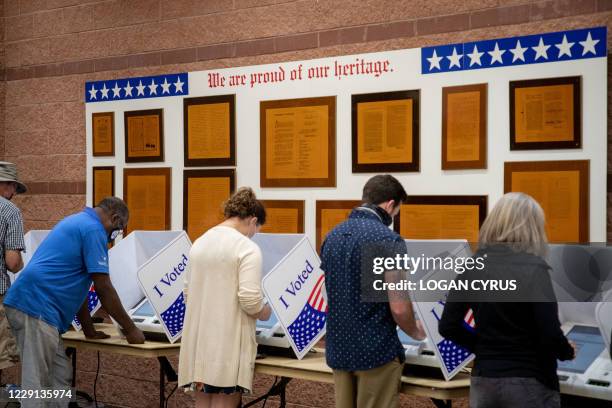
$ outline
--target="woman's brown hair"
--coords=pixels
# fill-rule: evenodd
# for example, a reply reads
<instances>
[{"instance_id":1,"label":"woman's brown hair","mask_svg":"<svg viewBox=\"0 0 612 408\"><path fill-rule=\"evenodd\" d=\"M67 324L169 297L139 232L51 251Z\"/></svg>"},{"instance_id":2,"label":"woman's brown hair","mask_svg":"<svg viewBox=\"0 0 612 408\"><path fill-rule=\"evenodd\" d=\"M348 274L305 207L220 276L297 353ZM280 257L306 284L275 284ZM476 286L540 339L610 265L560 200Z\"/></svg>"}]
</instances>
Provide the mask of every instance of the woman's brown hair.
<instances>
[{"instance_id":1,"label":"woman's brown hair","mask_svg":"<svg viewBox=\"0 0 612 408\"><path fill-rule=\"evenodd\" d=\"M257 225L264 225L266 220L266 213L263 204L257 199L255 194L251 188L247 187L241 187L223 204L224 216L226 219L236 217L243 219L250 217L257 217Z\"/></svg>"}]
</instances>

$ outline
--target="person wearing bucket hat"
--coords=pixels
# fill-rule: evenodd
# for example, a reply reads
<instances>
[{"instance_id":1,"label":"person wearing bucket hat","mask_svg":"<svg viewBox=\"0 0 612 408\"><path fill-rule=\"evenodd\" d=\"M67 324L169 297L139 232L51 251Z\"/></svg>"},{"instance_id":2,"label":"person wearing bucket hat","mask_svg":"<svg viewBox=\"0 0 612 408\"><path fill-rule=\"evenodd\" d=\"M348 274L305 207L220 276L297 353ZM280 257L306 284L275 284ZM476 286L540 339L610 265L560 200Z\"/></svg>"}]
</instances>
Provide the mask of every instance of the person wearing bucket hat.
<instances>
[{"instance_id":1,"label":"person wearing bucket hat","mask_svg":"<svg viewBox=\"0 0 612 408\"><path fill-rule=\"evenodd\" d=\"M10 279L6 271L17 273L23 266L21 251L25 249L22 215L18 207L10 201L16 194L24 193L27 189L25 185L19 181L15 164L8 162L0 162L0 293L0 371L16 364L19 360L19 353L16 342L5 314L3 303L5 294L10 286Z\"/></svg>"}]
</instances>

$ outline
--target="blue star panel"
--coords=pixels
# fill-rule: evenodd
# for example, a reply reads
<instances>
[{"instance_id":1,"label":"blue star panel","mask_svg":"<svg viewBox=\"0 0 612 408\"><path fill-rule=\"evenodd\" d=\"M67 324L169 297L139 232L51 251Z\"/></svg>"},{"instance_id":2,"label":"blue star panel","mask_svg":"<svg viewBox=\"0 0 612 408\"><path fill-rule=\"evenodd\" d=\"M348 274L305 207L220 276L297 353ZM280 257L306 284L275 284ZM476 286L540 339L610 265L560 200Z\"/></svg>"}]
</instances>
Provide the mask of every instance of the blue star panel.
<instances>
[{"instance_id":1,"label":"blue star panel","mask_svg":"<svg viewBox=\"0 0 612 408\"><path fill-rule=\"evenodd\" d=\"M182 292L177 299L164 311L161 314L161 318L170 333L171 336L174 337L181 332L183 327L186 308L184 296Z\"/></svg>"},{"instance_id":2,"label":"blue star panel","mask_svg":"<svg viewBox=\"0 0 612 408\"><path fill-rule=\"evenodd\" d=\"M421 60L422 74L427 74L465 70L502 67L520 65L603 57L607 57L607 27L601 27L592 28L490 40L421 48Z\"/></svg>"},{"instance_id":3,"label":"blue star panel","mask_svg":"<svg viewBox=\"0 0 612 408\"><path fill-rule=\"evenodd\" d=\"M85 91L85 103L140 99L189 95L188 73L179 73L164 75L121 79L90 82L86 82Z\"/></svg>"}]
</instances>

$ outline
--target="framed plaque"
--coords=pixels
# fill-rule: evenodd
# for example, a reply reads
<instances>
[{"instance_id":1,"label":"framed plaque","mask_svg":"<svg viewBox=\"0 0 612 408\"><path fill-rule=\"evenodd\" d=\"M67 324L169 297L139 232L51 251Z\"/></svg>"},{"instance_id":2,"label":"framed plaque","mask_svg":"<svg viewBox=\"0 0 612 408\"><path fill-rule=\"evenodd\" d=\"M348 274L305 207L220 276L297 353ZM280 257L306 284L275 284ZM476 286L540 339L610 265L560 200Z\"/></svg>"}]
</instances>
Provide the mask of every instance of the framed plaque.
<instances>
[{"instance_id":1,"label":"framed plaque","mask_svg":"<svg viewBox=\"0 0 612 408\"><path fill-rule=\"evenodd\" d=\"M93 167L92 188L92 206L96 206L102 199L115 195L115 182L114 178L115 170L114 166L101 166L99 167Z\"/></svg>"},{"instance_id":2,"label":"framed plaque","mask_svg":"<svg viewBox=\"0 0 612 408\"><path fill-rule=\"evenodd\" d=\"M442 88L442 170L467 169L485 169L487 154L487 83Z\"/></svg>"},{"instance_id":3,"label":"framed plaque","mask_svg":"<svg viewBox=\"0 0 612 408\"><path fill-rule=\"evenodd\" d=\"M214 170L185 170L183 174L183 228L188 234L193 243L194 241L209 229L222 222L224 218L222 205L231 195L235 190L235 169L216 169Z\"/></svg>"},{"instance_id":4,"label":"framed plaque","mask_svg":"<svg viewBox=\"0 0 612 408\"><path fill-rule=\"evenodd\" d=\"M411 90L357 95L352 95L352 173L383 172L419 172L419 90Z\"/></svg>"},{"instance_id":5,"label":"framed plaque","mask_svg":"<svg viewBox=\"0 0 612 408\"><path fill-rule=\"evenodd\" d=\"M336 163L335 159L336 149L335 131L336 97L318 97L301 99L266 101L260 102L260 174L262 187L336 187Z\"/></svg>"},{"instance_id":6,"label":"framed plaque","mask_svg":"<svg viewBox=\"0 0 612 408\"><path fill-rule=\"evenodd\" d=\"M92 143L93 155L94 157L103 156L114 156L114 112L104 112L100 113L92 113Z\"/></svg>"},{"instance_id":7,"label":"framed plaque","mask_svg":"<svg viewBox=\"0 0 612 408\"><path fill-rule=\"evenodd\" d=\"M581 80L580 76L516 81L510 81L510 150L561 149L581 148Z\"/></svg>"},{"instance_id":8,"label":"framed plaque","mask_svg":"<svg viewBox=\"0 0 612 408\"><path fill-rule=\"evenodd\" d=\"M400 212L394 221L394 230L406 239L465 239L469 242L478 242L479 229L487 215L487 196L470 196L466 195L458 196L451 195L445 196L416 196L410 195L407 202L400 207Z\"/></svg>"},{"instance_id":9,"label":"framed plaque","mask_svg":"<svg viewBox=\"0 0 612 408\"><path fill-rule=\"evenodd\" d=\"M184 109L184 158L185 166L232 166L236 165L235 152L236 148L235 133L235 95L222 95L194 98L187 98L183 99Z\"/></svg>"},{"instance_id":10,"label":"framed plaque","mask_svg":"<svg viewBox=\"0 0 612 408\"><path fill-rule=\"evenodd\" d=\"M540 204L544 211L546 220L546 230L549 241L555 243L584 243L589 241L589 160L584 160L570 161L508 162L504 163L504 192L522 192L531 196Z\"/></svg>"},{"instance_id":11,"label":"framed plaque","mask_svg":"<svg viewBox=\"0 0 612 408\"><path fill-rule=\"evenodd\" d=\"M266 233L304 233L304 200L261 200L265 207L266 211L266 222L259 231Z\"/></svg>"},{"instance_id":12,"label":"framed plaque","mask_svg":"<svg viewBox=\"0 0 612 408\"><path fill-rule=\"evenodd\" d=\"M125 168L123 172L123 198L129 208L130 214L129 222L126 230L124 236L135 230L169 230L171 225L170 211L171 195L171 168Z\"/></svg>"},{"instance_id":13,"label":"framed plaque","mask_svg":"<svg viewBox=\"0 0 612 408\"><path fill-rule=\"evenodd\" d=\"M163 109L153 109L151 110L145 110L124 112L125 142L125 161L128 163L141 162L164 162L163 131Z\"/></svg>"},{"instance_id":14,"label":"framed plaque","mask_svg":"<svg viewBox=\"0 0 612 408\"><path fill-rule=\"evenodd\" d=\"M321 246L326 236L334 227L347 219L347 218L354 208L359 206L362 204L362 200L316 200L316 246L318 251L320 251Z\"/></svg>"}]
</instances>

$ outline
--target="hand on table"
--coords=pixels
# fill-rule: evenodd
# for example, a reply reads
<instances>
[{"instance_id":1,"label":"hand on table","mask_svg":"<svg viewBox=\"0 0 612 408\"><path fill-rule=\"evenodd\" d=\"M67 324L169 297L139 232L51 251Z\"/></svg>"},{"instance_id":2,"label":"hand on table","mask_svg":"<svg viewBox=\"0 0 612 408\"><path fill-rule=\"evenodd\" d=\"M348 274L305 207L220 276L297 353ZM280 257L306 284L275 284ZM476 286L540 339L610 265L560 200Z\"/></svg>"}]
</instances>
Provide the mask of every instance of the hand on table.
<instances>
[{"instance_id":1,"label":"hand on table","mask_svg":"<svg viewBox=\"0 0 612 408\"><path fill-rule=\"evenodd\" d=\"M86 338L89 339L104 339L112 337L110 335L103 332L101 331L95 330L93 331L84 333Z\"/></svg>"},{"instance_id":2,"label":"hand on table","mask_svg":"<svg viewBox=\"0 0 612 408\"><path fill-rule=\"evenodd\" d=\"M126 337L126 340L131 344L142 344L145 342L145 338L143 332L139 329L134 326L133 328L127 331L123 331Z\"/></svg>"}]
</instances>

